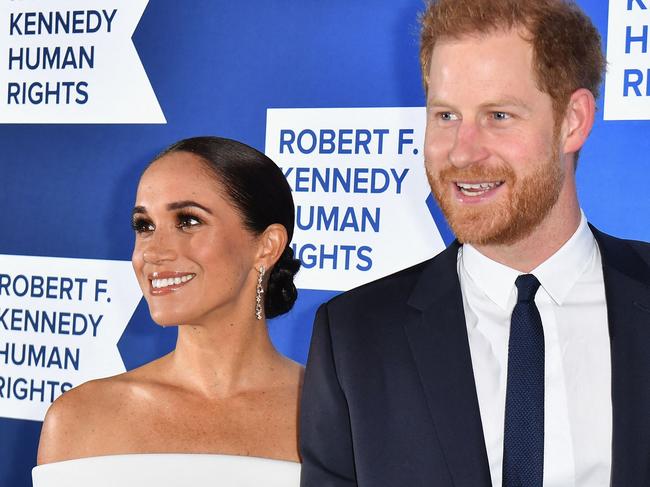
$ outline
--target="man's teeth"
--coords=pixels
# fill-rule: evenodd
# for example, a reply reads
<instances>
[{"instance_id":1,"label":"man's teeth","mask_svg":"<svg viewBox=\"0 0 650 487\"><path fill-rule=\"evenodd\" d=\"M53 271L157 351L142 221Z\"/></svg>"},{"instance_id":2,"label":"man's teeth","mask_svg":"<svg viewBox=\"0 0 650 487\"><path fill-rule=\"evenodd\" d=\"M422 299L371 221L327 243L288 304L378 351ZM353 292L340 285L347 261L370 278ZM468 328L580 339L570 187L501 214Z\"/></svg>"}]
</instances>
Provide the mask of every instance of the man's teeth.
<instances>
[{"instance_id":1,"label":"man's teeth","mask_svg":"<svg viewBox=\"0 0 650 487\"><path fill-rule=\"evenodd\" d=\"M500 182L469 183L456 182L456 184L463 195L468 196L478 196L482 195L488 191L500 186L503 183L499 181Z\"/></svg>"},{"instance_id":2,"label":"man's teeth","mask_svg":"<svg viewBox=\"0 0 650 487\"><path fill-rule=\"evenodd\" d=\"M175 277L163 279L154 279L151 281L154 289L158 289L187 282L188 281L195 277L195 274L184 275L179 277Z\"/></svg>"}]
</instances>

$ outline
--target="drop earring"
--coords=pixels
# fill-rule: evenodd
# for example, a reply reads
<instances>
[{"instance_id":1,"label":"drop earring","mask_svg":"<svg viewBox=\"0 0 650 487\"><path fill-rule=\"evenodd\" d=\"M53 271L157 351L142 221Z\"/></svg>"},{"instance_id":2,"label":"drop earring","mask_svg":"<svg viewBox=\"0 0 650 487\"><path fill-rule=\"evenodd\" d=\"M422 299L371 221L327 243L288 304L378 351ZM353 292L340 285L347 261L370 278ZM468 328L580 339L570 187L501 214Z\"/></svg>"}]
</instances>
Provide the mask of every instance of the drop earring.
<instances>
[{"instance_id":1,"label":"drop earring","mask_svg":"<svg viewBox=\"0 0 650 487\"><path fill-rule=\"evenodd\" d=\"M257 320L262 320L263 302L263 297L264 291L262 286L263 280L265 273L265 269L263 265L260 265L258 272L258 276L256 290L256 294L255 315Z\"/></svg>"}]
</instances>

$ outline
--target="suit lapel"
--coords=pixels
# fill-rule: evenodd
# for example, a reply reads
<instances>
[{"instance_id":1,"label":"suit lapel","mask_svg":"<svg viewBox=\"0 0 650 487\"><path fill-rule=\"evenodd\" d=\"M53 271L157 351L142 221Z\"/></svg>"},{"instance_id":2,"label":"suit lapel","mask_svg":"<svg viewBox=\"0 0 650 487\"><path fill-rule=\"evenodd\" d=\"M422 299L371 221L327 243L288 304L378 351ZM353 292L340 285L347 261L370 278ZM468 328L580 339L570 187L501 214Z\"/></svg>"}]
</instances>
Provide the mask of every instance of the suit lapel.
<instances>
[{"instance_id":1,"label":"suit lapel","mask_svg":"<svg viewBox=\"0 0 650 487\"><path fill-rule=\"evenodd\" d=\"M431 261L423 272L409 300L409 305L421 311L421 320L413 320L404 324L413 356L417 367L438 438L442 446L452 479L454 487L489 487L491 482L466 329L461 291L456 268L458 246L456 242Z\"/></svg>"},{"instance_id":2,"label":"suit lapel","mask_svg":"<svg viewBox=\"0 0 650 487\"><path fill-rule=\"evenodd\" d=\"M592 228L602 254L603 268L611 346L613 429L612 452L612 487L625 487L633 485L646 485L650 480L650 267L628 243L603 234Z\"/></svg>"}]
</instances>

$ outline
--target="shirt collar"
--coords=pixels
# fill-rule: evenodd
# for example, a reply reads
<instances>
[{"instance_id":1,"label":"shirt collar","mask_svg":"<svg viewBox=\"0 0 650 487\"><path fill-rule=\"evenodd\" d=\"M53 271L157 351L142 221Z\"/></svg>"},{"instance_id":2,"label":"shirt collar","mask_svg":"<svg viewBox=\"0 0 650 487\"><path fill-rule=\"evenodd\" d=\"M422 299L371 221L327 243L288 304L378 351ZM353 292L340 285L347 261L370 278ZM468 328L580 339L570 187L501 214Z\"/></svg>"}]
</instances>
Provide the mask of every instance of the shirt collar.
<instances>
[{"instance_id":1,"label":"shirt collar","mask_svg":"<svg viewBox=\"0 0 650 487\"><path fill-rule=\"evenodd\" d=\"M531 272L536 276L544 289L557 304L561 305L588 265L596 249L596 243L583 212L580 223L577 229L570 239L554 254ZM461 265L475 284L485 293L487 297L502 309L507 310L509 306L509 300L514 288L514 282L521 272L490 259L482 254L470 244L464 244L462 248Z\"/></svg>"},{"instance_id":2,"label":"shirt collar","mask_svg":"<svg viewBox=\"0 0 650 487\"><path fill-rule=\"evenodd\" d=\"M492 301L498 306L504 310L508 310L508 303L516 277L521 273L518 271L493 260L480 253L475 247L470 244L463 244L462 249L461 264L469 277L477 287Z\"/></svg>"},{"instance_id":3,"label":"shirt collar","mask_svg":"<svg viewBox=\"0 0 650 487\"><path fill-rule=\"evenodd\" d=\"M597 249L596 241L587 223L584 213L582 213L579 227L570 239L554 254L531 272L536 276L545 290L558 305L562 305L571 290L585 271Z\"/></svg>"}]
</instances>

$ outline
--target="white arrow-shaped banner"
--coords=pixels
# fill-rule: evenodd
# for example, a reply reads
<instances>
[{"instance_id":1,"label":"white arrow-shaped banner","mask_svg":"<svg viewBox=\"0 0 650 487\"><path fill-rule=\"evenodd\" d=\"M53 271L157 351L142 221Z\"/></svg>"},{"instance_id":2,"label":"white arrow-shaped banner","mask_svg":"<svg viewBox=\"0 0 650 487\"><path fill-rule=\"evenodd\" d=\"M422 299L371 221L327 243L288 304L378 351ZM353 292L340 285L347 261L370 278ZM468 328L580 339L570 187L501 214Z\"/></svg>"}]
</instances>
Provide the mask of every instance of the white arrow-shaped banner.
<instances>
[{"instance_id":1,"label":"white arrow-shaped banner","mask_svg":"<svg viewBox=\"0 0 650 487\"><path fill-rule=\"evenodd\" d=\"M67 390L88 380L118 374L126 369L116 346L142 295L130 262L119 261L0 255L0 417L34 420L42 420L51 402Z\"/></svg>"},{"instance_id":2,"label":"white arrow-shaped banner","mask_svg":"<svg viewBox=\"0 0 650 487\"><path fill-rule=\"evenodd\" d=\"M5 1L0 4L0 123L167 123L131 38L149 0L30 0L26 1Z\"/></svg>"},{"instance_id":3,"label":"white arrow-shaped banner","mask_svg":"<svg viewBox=\"0 0 650 487\"><path fill-rule=\"evenodd\" d=\"M298 288L322 290L346 290L394 272L431 257L444 248L443 241L425 202L430 191L424 171L422 150L425 122L425 108L329 108L325 109L268 109L267 114L266 152L282 169L292 189L296 208L296 226L293 241L296 254L303 264L296 281Z\"/></svg>"},{"instance_id":4,"label":"white arrow-shaped banner","mask_svg":"<svg viewBox=\"0 0 650 487\"><path fill-rule=\"evenodd\" d=\"M610 0L607 37L607 68L605 88L604 120L650 120L650 0Z\"/></svg>"}]
</instances>

